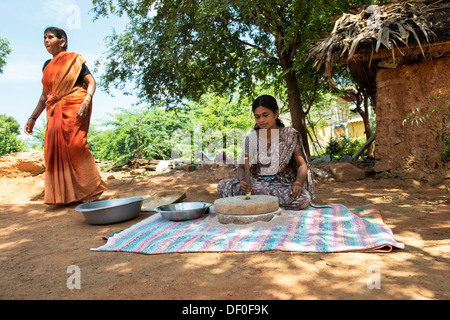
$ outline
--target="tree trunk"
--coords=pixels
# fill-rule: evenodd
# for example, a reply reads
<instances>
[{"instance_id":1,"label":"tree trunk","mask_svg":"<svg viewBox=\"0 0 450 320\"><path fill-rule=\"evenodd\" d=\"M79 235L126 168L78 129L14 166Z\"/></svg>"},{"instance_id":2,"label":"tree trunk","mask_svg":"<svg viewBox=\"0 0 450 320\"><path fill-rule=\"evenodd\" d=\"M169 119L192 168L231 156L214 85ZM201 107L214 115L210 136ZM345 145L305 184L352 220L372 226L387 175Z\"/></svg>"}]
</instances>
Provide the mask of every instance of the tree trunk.
<instances>
[{"instance_id":1,"label":"tree trunk","mask_svg":"<svg viewBox=\"0 0 450 320\"><path fill-rule=\"evenodd\" d=\"M293 127L299 132L302 138L303 144L308 158L310 155L309 144L307 128L306 123L306 116L304 112L302 102L300 98L300 93L298 89L297 79L296 79L295 75L289 76L286 73L285 78L288 90L287 89L288 94L289 106L292 122Z\"/></svg>"},{"instance_id":2,"label":"tree trunk","mask_svg":"<svg viewBox=\"0 0 450 320\"><path fill-rule=\"evenodd\" d=\"M370 117L369 110L369 94L358 89L352 88L348 88L352 90L347 90L347 97L351 98L355 104L356 108L356 112L361 116L363 120L364 128L366 138L366 142L370 140L372 136L372 132L370 126L369 115ZM367 156L374 156L373 144L370 144L367 148ZM363 108L360 106L363 105Z\"/></svg>"},{"instance_id":3,"label":"tree trunk","mask_svg":"<svg viewBox=\"0 0 450 320\"><path fill-rule=\"evenodd\" d=\"M364 100L364 112L360 114L362 116L365 130L366 142L367 140L368 142L372 135L372 132L370 127L369 114L369 106L368 95L365 94L363 98ZM370 144L367 149L367 155L373 157L374 153L373 146L373 144Z\"/></svg>"},{"instance_id":4,"label":"tree trunk","mask_svg":"<svg viewBox=\"0 0 450 320\"><path fill-rule=\"evenodd\" d=\"M289 108L293 127L299 132L302 138L307 158L310 154L308 136L306 124L306 115L303 109L303 105L300 97L300 93L298 83L293 67L293 62L288 53L284 48L284 41L282 31L280 30L277 35L275 41L280 64L281 65L286 83Z\"/></svg>"}]
</instances>

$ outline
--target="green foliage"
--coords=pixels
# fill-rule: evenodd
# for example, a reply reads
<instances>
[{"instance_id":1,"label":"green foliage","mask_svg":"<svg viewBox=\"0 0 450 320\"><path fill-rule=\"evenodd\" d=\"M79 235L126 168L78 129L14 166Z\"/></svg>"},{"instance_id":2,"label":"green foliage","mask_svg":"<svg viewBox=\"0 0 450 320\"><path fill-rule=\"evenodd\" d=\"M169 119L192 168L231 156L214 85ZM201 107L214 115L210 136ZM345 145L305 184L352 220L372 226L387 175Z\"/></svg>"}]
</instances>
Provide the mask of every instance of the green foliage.
<instances>
[{"instance_id":1,"label":"green foliage","mask_svg":"<svg viewBox=\"0 0 450 320\"><path fill-rule=\"evenodd\" d=\"M358 151L362 147L366 140L362 138L352 139L350 140L345 138L339 139L332 139L331 137L329 142L325 149L324 155L329 154L333 158L339 158L346 154L352 155Z\"/></svg>"},{"instance_id":2,"label":"green foliage","mask_svg":"<svg viewBox=\"0 0 450 320\"><path fill-rule=\"evenodd\" d=\"M202 150L211 154L216 154L224 150L229 157L236 157L241 153L240 144L243 140L243 137L237 137L235 142L233 138L234 144L227 140L227 131L231 130L235 130L235 134L243 133L254 126L254 122L250 107L252 102L248 99L237 97L224 97L210 94L206 94L200 99L199 103L192 103L191 108L192 113L190 117L192 126L201 124L203 133L202 144ZM215 150L214 146L223 146L223 150ZM217 141L214 139L220 139L222 136L222 141ZM195 133L191 132L192 136Z\"/></svg>"},{"instance_id":3,"label":"green foliage","mask_svg":"<svg viewBox=\"0 0 450 320\"><path fill-rule=\"evenodd\" d=\"M356 138L358 139L353 139L349 141L349 146L347 152L348 154L353 155L366 143L366 139L364 138ZM367 153L367 148L363 153L363 155Z\"/></svg>"},{"instance_id":4,"label":"green foliage","mask_svg":"<svg viewBox=\"0 0 450 320\"><path fill-rule=\"evenodd\" d=\"M251 128L253 124L249 107L245 100L241 101L237 98L228 98L211 95L206 95L201 98L199 103L192 102L187 104L188 109L184 110L175 109L171 110L165 110L158 108L121 109L119 114L109 116L107 120L100 125L106 128L101 130L96 126L92 126L89 133L88 142L94 157L114 161L116 165L123 165L129 161L140 159L167 159L172 157L172 151L184 135L188 137L187 146L193 150L194 129L199 128L203 136L201 150L206 150L209 145L214 144L214 137L208 138L206 132L219 133L219 137L225 140L226 130L238 128L244 130ZM236 150L232 148L228 151L230 157ZM210 150L217 153L223 150Z\"/></svg>"},{"instance_id":5,"label":"green foliage","mask_svg":"<svg viewBox=\"0 0 450 320\"><path fill-rule=\"evenodd\" d=\"M3 68L6 64L6 57L11 53L10 42L6 39L0 37L0 74L3 73Z\"/></svg>"},{"instance_id":6,"label":"green foliage","mask_svg":"<svg viewBox=\"0 0 450 320\"><path fill-rule=\"evenodd\" d=\"M247 97L254 98L260 94L258 87L275 89L276 96L288 103L284 104L294 116L291 123L301 134L308 155L309 151L307 132L304 127L305 119L319 91L329 87L324 76L312 67L313 60L308 60L307 55L314 39L319 39L323 33L331 30L333 17L346 11L355 5L370 4L373 0L286 0L282 1L264 0L175 0L171 1L133 0L93 0L96 19L110 15L126 16L130 19L126 29L121 34L115 33L105 39L108 50L101 61L106 61L100 83L105 89L114 88L124 90L127 83L135 84L135 91L141 100L153 104L164 102L165 107L176 107L186 100L197 102L204 93L212 93L223 95L238 91Z\"/></svg>"},{"instance_id":7,"label":"green foliage","mask_svg":"<svg viewBox=\"0 0 450 320\"><path fill-rule=\"evenodd\" d=\"M128 15L130 22L123 34L114 33L105 40L109 49L105 74L100 81L107 88L113 86L122 89L126 81L135 83L139 97L153 104L165 101L169 105L176 105L185 99L198 101L203 94L214 88L221 92L233 92L242 79L242 91L253 86L253 75L249 67L252 62L252 52L236 39L250 31L247 26L237 24L232 29L226 18L223 22L220 16L229 13L227 6L218 1L164 1L160 2L138 1L131 4L127 1L119 1L116 6L115 1L94 1L97 13L104 15L111 13ZM149 11L152 4L157 12L156 16L150 16ZM267 37L261 37L260 42L267 41Z\"/></svg>"},{"instance_id":8,"label":"green foliage","mask_svg":"<svg viewBox=\"0 0 450 320\"><path fill-rule=\"evenodd\" d=\"M447 93L443 96L436 95L432 97L436 105L432 108L430 112L439 114L440 121L437 121L437 123L432 124L430 129L432 133L435 137L438 144L442 140L441 158L442 162L450 162L450 99L449 95L450 89L450 84L447 88Z\"/></svg>"},{"instance_id":9,"label":"green foliage","mask_svg":"<svg viewBox=\"0 0 450 320\"><path fill-rule=\"evenodd\" d=\"M174 130L183 126L183 117L176 117L173 111L167 112L159 109L151 111L147 109L121 109L121 113L117 114L106 121L103 125L107 126L107 130L98 130L95 126L90 130L88 142L91 150L95 157L110 160L115 160L117 165L123 165L129 160L134 160L139 158L154 159L164 159L171 155L170 133Z\"/></svg>"},{"instance_id":10,"label":"green foliage","mask_svg":"<svg viewBox=\"0 0 450 320\"><path fill-rule=\"evenodd\" d=\"M25 145L23 141L18 138L18 136L20 133L20 126L14 118L10 116L6 116L5 114L0 114L0 155L4 155L17 152L25 151Z\"/></svg>"},{"instance_id":11,"label":"green foliage","mask_svg":"<svg viewBox=\"0 0 450 320\"><path fill-rule=\"evenodd\" d=\"M111 15L126 16L130 19L126 29L120 34L115 32L105 39L108 50L103 59L105 71L99 82L107 89L113 87L125 90L125 83L134 83L139 98L152 104L163 102L173 107L184 100L197 101L206 93L228 94L237 90L249 98L258 95L257 86L275 89L279 97L294 93L286 93L287 75L295 74L300 93L294 98L301 101L290 107L308 107L314 98L318 87L327 85L311 65L304 54L309 50L312 41L333 27L330 22L335 14L341 14L355 5L370 4L373 0L288 0L284 1L260 0L175 0L171 1L93 0L96 19Z\"/></svg>"},{"instance_id":12,"label":"green foliage","mask_svg":"<svg viewBox=\"0 0 450 320\"><path fill-rule=\"evenodd\" d=\"M338 158L345 154L348 146L348 140L346 139L333 139L331 138L328 144L325 149L325 154L329 154L332 158Z\"/></svg>"},{"instance_id":13,"label":"green foliage","mask_svg":"<svg viewBox=\"0 0 450 320\"><path fill-rule=\"evenodd\" d=\"M198 147L198 150L217 154L225 149L212 150L217 135L223 140L219 146L227 147L226 134L228 130L238 129L244 131L253 127L254 123L250 107L251 103L249 99L243 98L238 95L222 96L208 94L201 97L200 102L187 102L183 108L174 108L169 110L148 107L140 108L121 108L117 114L110 115L98 125L91 125L88 136L89 148L95 158L114 161L115 165L120 166L137 159L169 159L172 155L172 151L184 135L188 137L185 146L193 150L194 128L201 130L202 145ZM45 125L35 127L30 145L35 149L43 149L46 126ZM240 151L236 143L225 150L229 157L235 156ZM192 152L189 156L192 160Z\"/></svg>"}]
</instances>

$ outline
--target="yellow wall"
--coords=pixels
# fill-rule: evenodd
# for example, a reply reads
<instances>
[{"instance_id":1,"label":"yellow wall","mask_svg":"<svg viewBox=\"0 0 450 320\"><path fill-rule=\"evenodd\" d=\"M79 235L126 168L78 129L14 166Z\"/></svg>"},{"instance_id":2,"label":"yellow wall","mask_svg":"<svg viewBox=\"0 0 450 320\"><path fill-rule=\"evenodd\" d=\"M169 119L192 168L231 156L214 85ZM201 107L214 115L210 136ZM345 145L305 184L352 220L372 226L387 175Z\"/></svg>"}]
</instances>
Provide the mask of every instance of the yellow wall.
<instances>
[{"instance_id":1,"label":"yellow wall","mask_svg":"<svg viewBox=\"0 0 450 320\"><path fill-rule=\"evenodd\" d=\"M347 123L349 139L365 138L364 125L363 121L359 121L357 122L353 122ZM317 139L319 140L322 147L326 147L332 137L332 128L333 127L329 126L324 128L316 130ZM314 151L313 145L311 141L309 141L311 155Z\"/></svg>"},{"instance_id":2,"label":"yellow wall","mask_svg":"<svg viewBox=\"0 0 450 320\"><path fill-rule=\"evenodd\" d=\"M349 138L351 139L360 138L364 138L365 136L364 124L363 121L360 121L356 122L348 123L348 130Z\"/></svg>"}]
</instances>

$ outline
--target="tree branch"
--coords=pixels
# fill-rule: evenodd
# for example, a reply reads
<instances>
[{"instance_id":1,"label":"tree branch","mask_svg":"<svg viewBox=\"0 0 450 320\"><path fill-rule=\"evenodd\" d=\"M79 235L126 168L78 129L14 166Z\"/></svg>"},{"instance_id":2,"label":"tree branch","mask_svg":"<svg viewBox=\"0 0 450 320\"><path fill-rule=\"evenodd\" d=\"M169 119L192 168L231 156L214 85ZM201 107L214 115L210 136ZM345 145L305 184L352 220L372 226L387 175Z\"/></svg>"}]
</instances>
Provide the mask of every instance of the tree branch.
<instances>
[{"instance_id":1,"label":"tree branch","mask_svg":"<svg viewBox=\"0 0 450 320\"><path fill-rule=\"evenodd\" d=\"M295 37L291 47L292 47L290 57L291 60L293 60L296 49L297 40L298 38L298 33L299 35L298 30L295 35Z\"/></svg>"},{"instance_id":2,"label":"tree branch","mask_svg":"<svg viewBox=\"0 0 450 320\"><path fill-rule=\"evenodd\" d=\"M315 78L314 87L313 95L308 106L306 112L305 110L305 115L308 115L311 108L316 98L318 85L319 79L318 74L315 74Z\"/></svg>"},{"instance_id":3,"label":"tree branch","mask_svg":"<svg viewBox=\"0 0 450 320\"><path fill-rule=\"evenodd\" d=\"M279 60L275 57L274 57L269 54L263 49L257 46L242 40L237 38L236 40L242 44L249 46L256 49L262 53L267 57L271 59L276 59L277 61Z\"/></svg>"}]
</instances>

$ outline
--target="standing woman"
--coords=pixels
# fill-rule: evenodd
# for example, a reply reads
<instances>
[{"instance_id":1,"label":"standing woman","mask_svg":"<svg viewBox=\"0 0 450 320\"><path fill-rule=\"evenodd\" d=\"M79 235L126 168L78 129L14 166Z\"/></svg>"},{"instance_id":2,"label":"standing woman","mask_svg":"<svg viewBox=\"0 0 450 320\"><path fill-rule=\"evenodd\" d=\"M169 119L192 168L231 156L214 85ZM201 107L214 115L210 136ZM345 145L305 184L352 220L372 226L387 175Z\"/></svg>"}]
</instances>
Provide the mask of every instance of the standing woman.
<instances>
[{"instance_id":1,"label":"standing woman","mask_svg":"<svg viewBox=\"0 0 450 320\"><path fill-rule=\"evenodd\" d=\"M87 143L87 137L92 109L92 100L96 87L96 82L85 64L85 60L78 53L66 52L68 43L65 31L54 27L49 27L44 32L44 44L47 50L54 58L44 63L42 80L43 88L42 94L36 107L24 127L25 134L32 135L36 120L46 108L47 122L44 145L45 165L45 192L44 203L51 205L64 205L79 202L87 202L97 200L107 188L101 177Z\"/></svg>"},{"instance_id":2,"label":"standing woman","mask_svg":"<svg viewBox=\"0 0 450 320\"><path fill-rule=\"evenodd\" d=\"M295 128L285 127L279 118L279 109L275 98L269 95L262 95L253 102L252 109L256 122L255 127L245 139L242 157L249 157L251 168L252 178L250 184L246 183L244 161L241 161L237 171L237 178L221 180L217 187L220 197L228 197L248 194L271 195L279 198L279 205L285 209L296 210L303 210L313 203L314 197L314 183L311 169L310 169L300 134Z\"/></svg>"}]
</instances>

